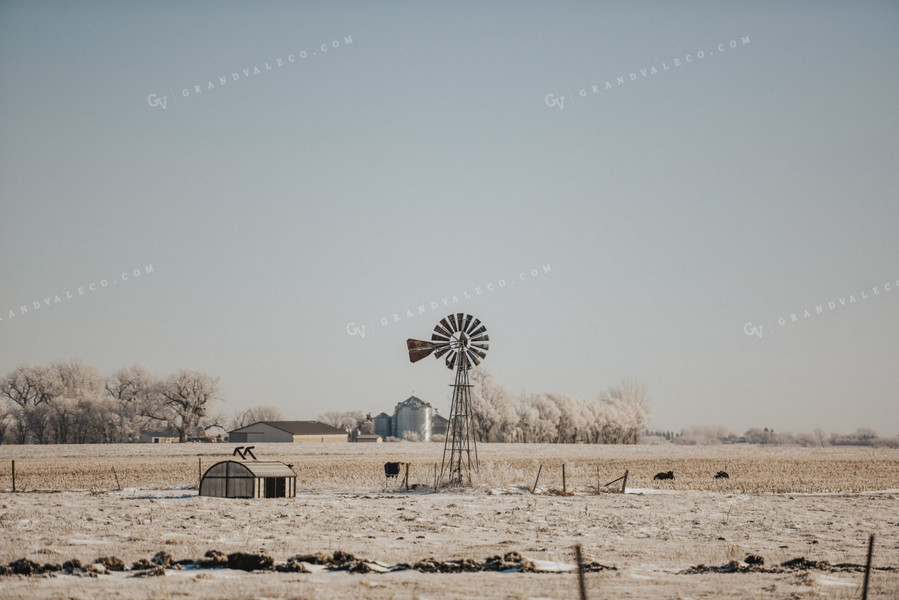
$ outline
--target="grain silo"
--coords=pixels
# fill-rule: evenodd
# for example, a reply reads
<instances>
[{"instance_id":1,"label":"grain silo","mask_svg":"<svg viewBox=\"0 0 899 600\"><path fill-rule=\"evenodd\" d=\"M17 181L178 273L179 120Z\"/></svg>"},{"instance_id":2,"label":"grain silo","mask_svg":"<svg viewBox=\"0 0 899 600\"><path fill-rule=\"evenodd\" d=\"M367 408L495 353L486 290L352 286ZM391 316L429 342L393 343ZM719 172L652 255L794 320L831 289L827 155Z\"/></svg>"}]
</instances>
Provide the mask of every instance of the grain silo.
<instances>
[{"instance_id":1,"label":"grain silo","mask_svg":"<svg viewBox=\"0 0 899 600\"><path fill-rule=\"evenodd\" d=\"M212 465L205 473L200 481L199 496L206 496L236 498L263 498L296 497L296 474L289 465L280 462L268 461L242 461L226 460Z\"/></svg>"},{"instance_id":2,"label":"grain silo","mask_svg":"<svg viewBox=\"0 0 899 600\"><path fill-rule=\"evenodd\" d=\"M383 412L373 418L374 433L384 439L393 435L393 425L392 427L393 420L391 416Z\"/></svg>"},{"instance_id":3,"label":"grain silo","mask_svg":"<svg viewBox=\"0 0 899 600\"><path fill-rule=\"evenodd\" d=\"M396 405L393 422L394 436L402 439L406 433L415 433L421 441L429 441L431 436L431 419L433 410L431 405L416 397L412 396L406 400Z\"/></svg>"}]
</instances>

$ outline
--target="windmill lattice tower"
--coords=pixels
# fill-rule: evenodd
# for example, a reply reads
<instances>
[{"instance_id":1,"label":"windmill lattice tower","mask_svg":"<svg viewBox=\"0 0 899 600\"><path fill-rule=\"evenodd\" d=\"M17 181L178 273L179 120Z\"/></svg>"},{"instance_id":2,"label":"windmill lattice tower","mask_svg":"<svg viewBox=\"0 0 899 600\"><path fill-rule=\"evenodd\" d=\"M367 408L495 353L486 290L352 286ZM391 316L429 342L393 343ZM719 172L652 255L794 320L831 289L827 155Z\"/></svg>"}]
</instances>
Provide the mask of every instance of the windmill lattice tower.
<instances>
[{"instance_id":1,"label":"windmill lattice tower","mask_svg":"<svg viewBox=\"0 0 899 600\"><path fill-rule=\"evenodd\" d=\"M452 385L453 393L438 486L445 485L456 486L466 484L471 485L471 470L478 471L478 463L476 441L473 431L474 417L472 413L468 371L486 357L489 338L479 319L463 313L455 313L447 316L436 325L429 341L407 339L407 346L411 362L416 362L432 354L438 359L444 356L447 368L455 371L455 381ZM472 450L475 456L472 462Z\"/></svg>"}]
</instances>

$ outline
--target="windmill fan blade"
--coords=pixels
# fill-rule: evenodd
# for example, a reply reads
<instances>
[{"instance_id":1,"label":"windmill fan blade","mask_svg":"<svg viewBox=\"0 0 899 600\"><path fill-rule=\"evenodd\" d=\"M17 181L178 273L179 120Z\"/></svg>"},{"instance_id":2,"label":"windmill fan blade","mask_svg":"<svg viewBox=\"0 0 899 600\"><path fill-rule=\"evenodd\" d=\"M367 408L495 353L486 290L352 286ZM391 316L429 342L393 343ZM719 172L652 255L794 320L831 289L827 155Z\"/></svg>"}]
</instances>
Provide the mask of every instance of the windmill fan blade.
<instances>
[{"instance_id":1,"label":"windmill fan blade","mask_svg":"<svg viewBox=\"0 0 899 600\"><path fill-rule=\"evenodd\" d=\"M455 365L458 354L456 351L452 351L446 358L445 360L447 368L451 370L455 368Z\"/></svg>"},{"instance_id":2,"label":"windmill fan blade","mask_svg":"<svg viewBox=\"0 0 899 600\"><path fill-rule=\"evenodd\" d=\"M474 337L469 341L474 342L485 342L489 341L489 336L485 334L484 335L476 337Z\"/></svg>"},{"instance_id":3,"label":"windmill fan blade","mask_svg":"<svg viewBox=\"0 0 899 600\"><path fill-rule=\"evenodd\" d=\"M481 359L485 358L486 356L486 352L473 348L468 350L468 352L477 354Z\"/></svg>"},{"instance_id":4,"label":"windmill fan blade","mask_svg":"<svg viewBox=\"0 0 899 600\"><path fill-rule=\"evenodd\" d=\"M482 334L486 332L486 327L482 325L482 326L477 329L469 334L469 336L473 338Z\"/></svg>"},{"instance_id":5,"label":"windmill fan blade","mask_svg":"<svg viewBox=\"0 0 899 600\"><path fill-rule=\"evenodd\" d=\"M456 315L452 314L451 314L446 318L448 318L450 323L452 327L451 332L455 333L459 331L459 327L456 320Z\"/></svg>"},{"instance_id":6,"label":"windmill fan blade","mask_svg":"<svg viewBox=\"0 0 899 600\"><path fill-rule=\"evenodd\" d=\"M458 327L459 327L458 331L464 331L463 322L465 316L464 313L457 313L456 315Z\"/></svg>"},{"instance_id":7,"label":"windmill fan blade","mask_svg":"<svg viewBox=\"0 0 899 600\"><path fill-rule=\"evenodd\" d=\"M471 322L474 317L471 315L465 315L464 325L461 327L461 331L466 332L467 332Z\"/></svg>"},{"instance_id":8,"label":"windmill fan blade","mask_svg":"<svg viewBox=\"0 0 899 600\"><path fill-rule=\"evenodd\" d=\"M469 364L474 364L475 366L479 365L480 362L479 358L475 355L474 351L470 349L466 351L469 360Z\"/></svg>"},{"instance_id":9,"label":"windmill fan blade","mask_svg":"<svg viewBox=\"0 0 899 600\"><path fill-rule=\"evenodd\" d=\"M466 334L470 336L471 336L471 332L481 324L480 320L476 318L474 318L473 323L472 321L471 325L466 328Z\"/></svg>"},{"instance_id":10,"label":"windmill fan blade","mask_svg":"<svg viewBox=\"0 0 899 600\"><path fill-rule=\"evenodd\" d=\"M411 362L414 363L426 357L432 353L436 347L435 344L429 341L424 341L411 339L407 339L407 346Z\"/></svg>"},{"instance_id":11,"label":"windmill fan blade","mask_svg":"<svg viewBox=\"0 0 899 600\"><path fill-rule=\"evenodd\" d=\"M446 337L451 337L452 333L449 331L448 324L444 325L445 320L443 320L435 326L434 331L435 334L442 335Z\"/></svg>"},{"instance_id":12,"label":"windmill fan blade","mask_svg":"<svg viewBox=\"0 0 899 600\"><path fill-rule=\"evenodd\" d=\"M489 345L485 343L478 343L472 342L471 345L473 347L479 348L485 351L489 350Z\"/></svg>"},{"instance_id":13,"label":"windmill fan blade","mask_svg":"<svg viewBox=\"0 0 899 600\"><path fill-rule=\"evenodd\" d=\"M435 332L435 333L432 334L431 340L434 341L448 343L449 341L449 337Z\"/></svg>"},{"instance_id":14,"label":"windmill fan blade","mask_svg":"<svg viewBox=\"0 0 899 600\"><path fill-rule=\"evenodd\" d=\"M453 329L449 323L447 322L447 318L442 318L439 324L440 325L446 330L448 336L451 336Z\"/></svg>"},{"instance_id":15,"label":"windmill fan blade","mask_svg":"<svg viewBox=\"0 0 899 600\"><path fill-rule=\"evenodd\" d=\"M438 359L451 350L451 347L447 344L439 347L435 353L435 358L437 358Z\"/></svg>"}]
</instances>

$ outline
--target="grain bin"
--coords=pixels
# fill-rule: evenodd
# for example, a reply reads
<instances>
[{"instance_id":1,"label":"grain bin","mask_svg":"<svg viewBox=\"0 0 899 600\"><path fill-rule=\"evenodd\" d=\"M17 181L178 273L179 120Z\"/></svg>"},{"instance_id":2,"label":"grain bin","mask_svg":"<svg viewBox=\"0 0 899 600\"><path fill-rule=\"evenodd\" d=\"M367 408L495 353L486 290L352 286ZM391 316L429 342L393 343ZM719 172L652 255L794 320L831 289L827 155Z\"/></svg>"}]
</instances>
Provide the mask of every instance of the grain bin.
<instances>
[{"instance_id":1,"label":"grain bin","mask_svg":"<svg viewBox=\"0 0 899 600\"><path fill-rule=\"evenodd\" d=\"M431 405L414 396L412 396L406 400L396 405L394 420L394 437L403 438L406 433L414 433L423 441L430 441L432 409Z\"/></svg>"},{"instance_id":2,"label":"grain bin","mask_svg":"<svg viewBox=\"0 0 899 600\"><path fill-rule=\"evenodd\" d=\"M393 421L392 417L386 413L382 412L373 419L374 429L374 434L380 436L384 439L393 435L393 429L392 425Z\"/></svg>"}]
</instances>

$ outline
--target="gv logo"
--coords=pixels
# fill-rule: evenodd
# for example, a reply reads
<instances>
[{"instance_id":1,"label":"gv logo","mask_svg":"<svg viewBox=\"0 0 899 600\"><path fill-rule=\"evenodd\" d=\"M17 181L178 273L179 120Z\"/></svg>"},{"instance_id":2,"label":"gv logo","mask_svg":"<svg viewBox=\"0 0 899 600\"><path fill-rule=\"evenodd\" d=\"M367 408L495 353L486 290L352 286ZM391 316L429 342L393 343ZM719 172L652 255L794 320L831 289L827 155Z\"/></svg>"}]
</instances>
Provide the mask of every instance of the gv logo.
<instances>
[{"instance_id":1,"label":"gv logo","mask_svg":"<svg viewBox=\"0 0 899 600\"><path fill-rule=\"evenodd\" d=\"M360 327L353 322L347 323L346 329L347 333L352 336L359 335L364 339L366 326L364 325Z\"/></svg>"},{"instance_id":2,"label":"gv logo","mask_svg":"<svg viewBox=\"0 0 899 600\"><path fill-rule=\"evenodd\" d=\"M557 98L552 94L545 95L545 102L548 107L552 108L557 106L560 110L564 110L564 95Z\"/></svg>"},{"instance_id":3,"label":"gv logo","mask_svg":"<svg viewBox=\"0 0 899 600\"><path fill-rule=\"evenodd\" d=\"M744 325L744 332L747 336L756 335L761 339L763 336L762 330L764 329L762 325L757 326L753 326L751 322L749 322Z\"/></svg>"},{"instance_id":4,"label":"gv logo","mask_svg":"<svg viewBox=\"0 0 899 600\"><path fill-rule=\"evenodd\" d=\"M154 107L161 106L164 110L166 109L167 95L160 98L155 94L151 94L148 98L148 103L150 107Z\"/></svg>"}]
</instances>

